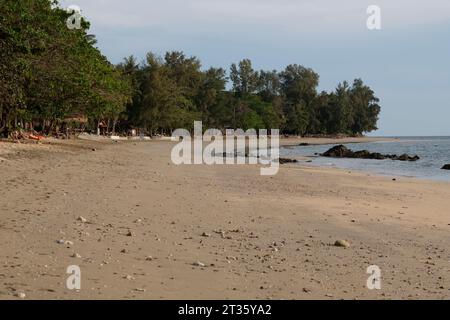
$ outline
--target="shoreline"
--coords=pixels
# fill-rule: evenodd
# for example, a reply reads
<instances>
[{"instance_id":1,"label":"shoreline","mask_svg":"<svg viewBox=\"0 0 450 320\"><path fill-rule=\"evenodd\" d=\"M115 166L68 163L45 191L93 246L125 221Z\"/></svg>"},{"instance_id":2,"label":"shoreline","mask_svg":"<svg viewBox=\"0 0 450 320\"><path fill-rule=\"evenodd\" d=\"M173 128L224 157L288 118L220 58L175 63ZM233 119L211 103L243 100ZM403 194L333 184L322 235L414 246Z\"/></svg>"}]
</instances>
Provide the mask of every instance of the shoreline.
<instances>
[{"instance_id":1,"label":"shoreline","mask_svg":"<svg viewBox=\"0 0 450 320\"><path fill-rule=\"evenodd\" d=\"M315 145L341 144L356 143L384 142L395 142L399 140L398 138L384 137L357 137L335 138L316 138L292 137L286 138L280 137L280 146L285 147L294 146L298 145L302 143L306 143L312 146Z\"/></svg>"},{"instance_id":2,"label":"shoreline","mask_svg":"<svg viewBox=\"0 0 450 320\"><path fill-rule=\"evenodd\" d=\"M357 174L363 176L371 176L389 180L395 179L395 181L399 181L401 179L406 179L407 181L411 181L419 183L423 182L427 183L436 184L442 184L445 186L450 184L450 180L429 179L416 176L401 175L399 174L381 173L373 171L361 169L351 169L335 166L329 166L317 164L317 165L305 162L300 162L296 164L288 164L295 167L295 165L304 167L305 168L317 168L332 171L338 171L344 174L348 173L353 174ZM309 159L312 157L304 157Z\"/></svg>"},{"instance_id":3,"label":"shoreline","mask_svg":"<svg viewBox=\"0 0 450 320\"><path fill-rule=\"evenodd\" d=\"M17 151L19 153L31 151L33 153L45 150L50 151L55 148L84 151L91 150L92 145L100 147L117 143L117 141L106 139L81 139L61 140L53 138L49 138L38 143L30 141L18 144L10 141L0 141L0 163L9 161L4 155L13 154ZM288 156L288 158L296 159L300 162L296 164L286 164L280 165L280 167L295 166L297 167L302 166L308 168L321 168L327 170L336 170L345 173L350 171L364 175L371 175L387 179L399 178L415 180L419 182L438 183L448 184L450 181L444 180L422 178L418 176L410 176L398 174L382 173L369 170L339 167L335 165L331 166L320 164L313 164L305 162L321 156ZM325 138L311 138L291 137L289 138L280 138L280 148L284 148L288 149L291 147L297 146L302 143L307 143L311 146L326 145L334 145L352 143L393 142L398 142L400 138L370 137ZM146 141L134 140L121 140L120 143L163 143L172 144L172 141L164 139L155 139Z\"/></svg>"},{"instance_id":4,"label":"shoreline","mask_svg":"<svg viewBox=\"0 0 450 320\"><path fill-rule=\"evenodd\" d=\"M370 174L391 179L415 179L418 181L422 181L444 183L450 183L450 178L445 171L441 170L442 175L438 175L437 171L432 175L428 175L418 171L392 170L392 166L388 164L379 168L375 166L365 166L364 163L370 161L389 161L389 159L381 160L362 159L342 158L328 158L315 154L303 155L297 155L283 155L285 158L298 160L300 165L347 171L352 171L359 172L363 174ZM378 142L391 143L402 142L427 141L422 139L416 140L404 140L400 138L389 138L371 137L369 140L364 137L351 140L345 139L340 139L321 141L314 141L305 147L312 146L310 147L325 145L335 146L341 144L375 143ZM301 145L291 142L280 146L280 148L288 150L294 147L304 147ZM350 164L351 161L356 161L361 160L360 165L354 164ZM328 159L330 163L324 163L324 159ZM435 168L440 170L441 166L438 164ZM319 160L314 162L315 158Z\"/></svg>"}]
</instances>

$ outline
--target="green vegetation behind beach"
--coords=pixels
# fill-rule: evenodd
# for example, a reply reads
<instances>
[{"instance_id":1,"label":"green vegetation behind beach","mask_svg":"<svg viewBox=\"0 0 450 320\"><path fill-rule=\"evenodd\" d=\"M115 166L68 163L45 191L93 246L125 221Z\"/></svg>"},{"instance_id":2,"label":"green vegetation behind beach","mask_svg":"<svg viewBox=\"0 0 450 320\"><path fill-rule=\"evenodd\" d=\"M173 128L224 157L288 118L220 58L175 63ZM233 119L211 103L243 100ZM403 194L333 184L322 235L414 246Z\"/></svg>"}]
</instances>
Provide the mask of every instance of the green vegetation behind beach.
<instances>
[{"instance_id":1,"label":"green vegetation behind beach","mask_svg":"<svg viewBox=\"0 0 450 320\"><path fill-rule=\"evenodd\" d=\"M279 128L282 133L303 135L314 134L336 134L357 135L377 129L377 121L380 110L379 101L372 90L359 79L354 80L351 84L346 81L339 83L334 92L318 92L319 75L311 69L297 64L288 65L283 71L269 70L254 70L251 60L245 59L231 66L229 72L223 68L203 69L199 58L186 56L183 52L171 51L161 57L149 52L143 62L139 62L131 55L118 65L112 65L96 46L95 36L89 33L90 23L83 18L79 29L68 29L67 22L72 13L57 6L57 2L48 0L3 0L0 6L0 135L7 136L13 130L26 126L49 134L62 127L78 125L95 132L101 123L110 132L139 128L151 134L161 133L166 134L177 128L192 128L194 120L202 120L205 127L225 128L264 129Z\"/></svg>"}]
</instances>

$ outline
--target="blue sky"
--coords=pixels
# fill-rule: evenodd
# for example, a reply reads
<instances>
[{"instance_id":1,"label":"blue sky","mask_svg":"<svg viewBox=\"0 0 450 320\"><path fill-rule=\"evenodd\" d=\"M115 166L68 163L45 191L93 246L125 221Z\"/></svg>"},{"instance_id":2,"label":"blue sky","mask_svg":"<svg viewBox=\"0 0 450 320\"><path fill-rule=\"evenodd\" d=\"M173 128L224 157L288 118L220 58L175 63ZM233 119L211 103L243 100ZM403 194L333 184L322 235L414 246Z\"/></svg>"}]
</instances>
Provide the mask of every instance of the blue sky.
<instances>
[{"instance_id":1,"label":"blue sky","mask_svg":"<svg viewBox=\"0 0 450 320\"><path fill-rule=\"evenodd\" d=\"M290 63L297 63L314 69L321 77L320 90L333 90L338 82L359 77L372 87L381 101L382 111L379 123L379 130L371 135L450 135L450 0L444 0L281 0L62 0L60 6L78 5L91 23L93 33L97 36L99 49L114 63L120 62L123 57L133 54L141 60L149 50L161 54L168 50L180 50L200 58L204 67L215 66L225 67L244 58L251 59L256 69L282 69ZM377 5L381 8L382 30L369 31L366 26L367 15L366 10L369 5Z\"/></svg>"}]
</instances>

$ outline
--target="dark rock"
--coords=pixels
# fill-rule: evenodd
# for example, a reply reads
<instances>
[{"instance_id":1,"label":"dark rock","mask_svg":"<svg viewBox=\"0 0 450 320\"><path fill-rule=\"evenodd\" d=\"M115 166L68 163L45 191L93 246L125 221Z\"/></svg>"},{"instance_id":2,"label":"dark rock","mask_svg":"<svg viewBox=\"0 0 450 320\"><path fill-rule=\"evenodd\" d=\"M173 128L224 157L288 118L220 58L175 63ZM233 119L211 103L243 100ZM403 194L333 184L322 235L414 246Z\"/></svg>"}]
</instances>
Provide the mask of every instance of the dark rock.
<instances>
[{"instance_id":1,"label":"dark rock","mask_svg":"<svg viewBox=\"0 0 450 320\"><path fill-rule=\"evenodd\" d=\"M370 155L371 155L369 151L365 150L360 150L362 151L357 151L353 153L353 157L357 158L361 158L365 159L370 157Z\"/></svg>"},{"instance_id":2,"label":"dark rock","mask_svg":"<svg viewBox=\"0 0 450 320\"><path fill-rule=\"evenodd\" d=\"M280 164L297 163L298 163L298 160L294 159L280 158L279 161Z\"/></svg>"},{"instance_id":3,"label":"dark rock","mask_svg":"<svg viewBox=\"0 0 450 320\"><path fill-rule=\"evenodd\" d=\"M310 146L310 144L308 143L300 143L299 146Z\"/></svg>"},{"instance_id":4,"label":"dark rock","mask_svg":"<svg viewBox=\"0 0 450 320\"><path fill-rule=\"evenodd\" d=\"M404 154L400 156L395 155L385 155L378 153L372 153L366 150L362 150L354 152L343 145L339 145L333 147L321 155L325 157L344 158L348 158L369 159L382 160L389 159L403 161L416 161L420 159L417 155L411 156Z\"/></svg>"},{"instance_id":5,"label":"dark rock","mask_svg":"<svg viewBox=\"0 0 450 320\"><path fill-rule=\"evenodd\" d=\"M394 158L392 158L393 160L406 161L416 161L420 159L417 155L412 157L413 156L410 156L406 154L403 154L398 157Z\"/></svg>"},{"instance_id":6,"label":"dark rock","mask_svg":"<svg viewBox=\"0 0 450 320\"><path fill-rule=\"evenodd\" d=\"M224 158L232 157L236 158L241 157L249 158L251 157L259 159L260 157L259 155L255 155L251 156L249 153L245 153L245 155L241 154L236 151L235 150L233 154L224 152L224 153L219 154L215 154L216 158L218 155L218 157L222 156Z\"/></svg>"},{"instance_id":7,"label":"dark rock","mask_svg":"<svg viewBox=\"0 0 450 320\"><path fill-rule=\"evenodd\" d=\"M342 145L338 145L338 146L333 147L324 153L323 152L322 156L327 157L336 157L341 158L350 157L350 155L353 155L353 152L346 147Z\"/></svg>"},{"instance_id":8,"label":"dark rock","mask_svg":"<svg viewBox=\"0 0 450 320\"><path fill-rule=\"evenodd\" d=\"M440 169L445 170L450 170L450 164L447 164L445 165Z\"/></svg>"},{"instance_id":9,"label":"dark rock","mask_svg":"<svg viewBox=\"0 0 450 320\"><path fill-rule=\"evenodd\" d=\"M386 156L379 153L373 153L372 156L372 158L378 160L382 160L386 159Z\"/></svg>"}]
</instances>

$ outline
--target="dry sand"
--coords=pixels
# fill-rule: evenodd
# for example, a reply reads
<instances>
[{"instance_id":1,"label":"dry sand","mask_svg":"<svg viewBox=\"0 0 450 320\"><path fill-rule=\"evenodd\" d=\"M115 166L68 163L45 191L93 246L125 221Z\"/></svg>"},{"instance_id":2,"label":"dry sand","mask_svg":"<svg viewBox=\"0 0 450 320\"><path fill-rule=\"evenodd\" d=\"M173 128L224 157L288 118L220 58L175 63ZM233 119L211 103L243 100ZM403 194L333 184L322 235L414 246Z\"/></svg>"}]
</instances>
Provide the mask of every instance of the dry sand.
<instances>
[{"instance_id":1,"label":"dry sand","mask_svg":"<svg viewBox=\"0 0 450 320\"><path fill-rule=\"evenodd\" d=\"M103 143L87 141L72 141L47 145L16 145L0 142L0 177L2 184L0 203L0 299L17 299L21 292L29 299L340 299L450 299L450 184L415 180L410 178L391 179L370 174L286 164L275 177L259 176L259 166L174 166L170 160L171 142L134 142ZM82 273L81 291L77 292L66 289L66 268L70 265L79 265ZM382 270L382 290L368 290L366 268L377 264ZM349 248L334 247L334 241L344 239L351 243ZM58 240L70 241L66 244L57 244ZM85 222L77 220L81 215Z\"/></svg>"}]
</instances>

